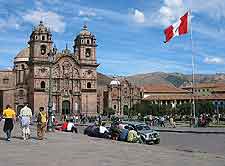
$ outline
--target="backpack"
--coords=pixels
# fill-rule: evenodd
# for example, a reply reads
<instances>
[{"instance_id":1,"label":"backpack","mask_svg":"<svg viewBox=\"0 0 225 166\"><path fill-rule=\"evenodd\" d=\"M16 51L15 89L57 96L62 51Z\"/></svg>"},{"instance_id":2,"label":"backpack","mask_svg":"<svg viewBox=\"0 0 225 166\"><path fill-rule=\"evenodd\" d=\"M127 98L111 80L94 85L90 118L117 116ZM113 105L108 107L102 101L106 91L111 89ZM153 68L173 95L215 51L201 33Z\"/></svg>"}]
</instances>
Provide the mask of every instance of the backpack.
<instances>
[{"instance_id":1,"label":"backpack","mask_svg":"<svg viewBox=\"0 0 225 166\"><path fill-rule=\"evenodd\" d=\"M47 121L47 116L46 112L40 112L41 119L40 117L41 123L46 123Z\"/></svg>"}]
</instances>

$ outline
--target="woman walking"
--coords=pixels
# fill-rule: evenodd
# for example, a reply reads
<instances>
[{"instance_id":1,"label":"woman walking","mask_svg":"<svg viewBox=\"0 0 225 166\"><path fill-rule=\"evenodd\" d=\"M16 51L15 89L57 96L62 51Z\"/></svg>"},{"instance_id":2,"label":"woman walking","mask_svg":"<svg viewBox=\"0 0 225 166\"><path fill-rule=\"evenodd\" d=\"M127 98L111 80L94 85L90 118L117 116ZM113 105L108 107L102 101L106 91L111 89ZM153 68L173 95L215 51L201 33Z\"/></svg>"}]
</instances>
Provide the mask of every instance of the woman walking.
<instances>
[{"instance_id":1,"label":"woman walking","mask_svg":"<svg viewBox=\"0 0 225 166\"><path fill-rule=\"evenodd\" d=\"M3 110L3 117L5 120L3 131L6 133L7 139L5 140L10 141L11 135L11 131L13 130L15 118L16 118L16 114L14 110L12 109L11 109L10 105L7 105L5 110Z\"/></svg>"}]
</instances>

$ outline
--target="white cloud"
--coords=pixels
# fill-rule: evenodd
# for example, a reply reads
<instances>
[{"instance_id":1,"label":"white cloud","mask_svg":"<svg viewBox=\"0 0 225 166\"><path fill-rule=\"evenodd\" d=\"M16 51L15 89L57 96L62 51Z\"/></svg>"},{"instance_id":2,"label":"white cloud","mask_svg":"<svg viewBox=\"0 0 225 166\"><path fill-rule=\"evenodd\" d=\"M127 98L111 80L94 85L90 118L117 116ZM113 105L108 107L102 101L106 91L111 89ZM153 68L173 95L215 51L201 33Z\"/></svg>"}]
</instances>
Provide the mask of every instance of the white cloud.
<instances>
[{"instance_id":1,"label":"white cloud","mask_svg":"<svg viewBox=\"0 0 225 166\"><path fill-rule=\"evenodd\" d=\"M88 17L86 18L95 17L97 15L95 11L93 9L89 8L90 9L83 10L79 10L78 16L83 17Z\"/></svg>"},{"instance_id":2,"label":"white cloud","mask_svg":"<svg viewBox=\"0 0 225 166\"><path fill-rule=\"evenodd\" d=\"M184 1L185 5L191 6L193 12L200 13L205 13L209 15L212 19L222 19L220 18L225 17L225 1L223 0L215 0L211 1L201 0L193 1L191 5L191 0L187 0L189 1Z\"/></svg>"},{"instance_id":3,"label":"white cloud","mask_svg":"<svg viewBox=\"0 0 225 166\"><path fill-rule=\"evenodd\" d=\"M52 30L56 32L64 32L65 28L66 25L64 21L64 17L57 14L57 13L50 11L44 11L40 9L35 11L30 11L26 14L23 17L24 21L30 22L31 23L35 25L37 25L41 20Z\"/></svg>"},{"instance_id":4,"label":"white cloud","mask_svg":"<svg viewBox=\"0 0 225 166\"><path fill-rule=\"evenodd\" d=\"M131 10L130 14L132 18L136 23L140 23L141 24L145 22L145 17L144 13L140 11L137 9L132 9L132 12Z\"/></svg>"},{"instance_id":5,"label":"white cloud","mask_svg":"<svg viewBox=\"0 0 225 166\"><path fill-rule=\"evenodd\" d=\"M217 57L207 57L204 59L204 63L209 64L225 64L225 60L223 58Z\"/></svg>"},{"instance_id":6,"label":"white cloud","mask_svg":"<svg viewBox=\"0 0 225 166\"><path fill-rule=\"evenodd\" d=\"M187 8L183 2L183 0L164 0L162 6L156 10L152 9L148 12L143 13L144 23L142 19L142 24L143 22L145 26L154 27L166 27L178 21L180 17L186 13L188 9Z\"/></svg>"},{"instance_id":7,"label":"white cloud","mask_svg":"<svg viewBox=\"0 0 225 166\"><path fill-rule=\"evenodd\" d=\"M164 0L164 4L163 5L159 10L158 12L161 23L161 25L165 25L164 26L168 25L172 23L185 13L188 9L192 9L193 13L203 13L209 15L213 20L217 19L217 20L222 18L225 17L225 1L221 0L215 0L211 1L201 0Z\"/></svg>"},{"instance_id":8,"label":"white cloud","mask_svg":"<svg viewBox=\"0 0 225 166\"><path fill-rule=\"evenodd\" d=\"M173 23L179 19L187 10L188 9L185 9L184 5L182 0L164 0L164 2L163 6L159 9L158 14L159 17L155 19L157 19L161 25L166 26L167 26Z\"/></svg>"},{"instance_id":9,"label":"white cloud","mask_svg":"<svg viewBox=\"0 0 225 166\"><path fill-rule=\"evenodd\" d=\"M4 31L8 29L8 28L12 28L18 30L20 27L19 21L15 18L17 17L11 17L13 16L9 17L10 18L3 20L5 19L0 19L0 31Z\"/></svg>"}]
</instances>

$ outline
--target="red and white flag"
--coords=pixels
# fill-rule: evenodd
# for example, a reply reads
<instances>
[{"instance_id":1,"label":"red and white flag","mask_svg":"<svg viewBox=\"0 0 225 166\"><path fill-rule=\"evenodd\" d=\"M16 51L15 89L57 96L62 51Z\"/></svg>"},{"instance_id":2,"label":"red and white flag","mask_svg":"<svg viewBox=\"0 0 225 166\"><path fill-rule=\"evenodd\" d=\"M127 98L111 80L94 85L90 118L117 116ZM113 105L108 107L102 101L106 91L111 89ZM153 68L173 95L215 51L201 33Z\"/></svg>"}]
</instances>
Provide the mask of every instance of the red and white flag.
<instances>
[{"instance_id":1,"label":"red and white flag","mask_svg":"<svg viewBox=\"0 0 225 166\"><path fill-rule=\"evenodd\" d=\"M164 30L164 33L166 37L166 41L163 42L166 43L170 41L170 39L171 39L176 36L184 35L184 34L188 33L188 12L180 18L180 20L172 25L171 25L167 28Z\"/></svg>"}]
</instances>

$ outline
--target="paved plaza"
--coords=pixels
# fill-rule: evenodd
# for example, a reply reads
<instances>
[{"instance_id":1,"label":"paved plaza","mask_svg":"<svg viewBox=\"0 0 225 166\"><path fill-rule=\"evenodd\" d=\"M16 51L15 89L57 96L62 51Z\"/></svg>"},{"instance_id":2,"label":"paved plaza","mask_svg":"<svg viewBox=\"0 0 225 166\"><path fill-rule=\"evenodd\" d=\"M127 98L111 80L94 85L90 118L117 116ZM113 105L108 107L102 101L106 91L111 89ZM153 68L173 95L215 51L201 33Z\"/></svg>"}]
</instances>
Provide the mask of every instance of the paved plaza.
<instances>
[{"instance_id":1,"label":"paved plaza","mask_svg":"<svg viewBox=\"0 0 225 166\"><path fill-rule=\"evenodd\" d=\"M225 156L221 154L206 153L181 150L173 148L161 146L162 145L153 145L131 144L128 143L89 137L82 134L62 133L63 132L48 133L45 140L41 141L37 140L34 132L33 137L27 141L23 141L20 137L20 133L18 125L15 128L11 142L7 142L3 139L4 135L2 131L2 126L1 124L0 141L0 166L10 166L14 165L19 166L39 166L43 165L54 166L70 165L97 166L138 166L136 165L145 166L164 166L162 165L171 166L187 165L194 166L201 164L207 166L225 166ZM36 127L32 127L33 131Z\"/></svg>"}]
</instances>

